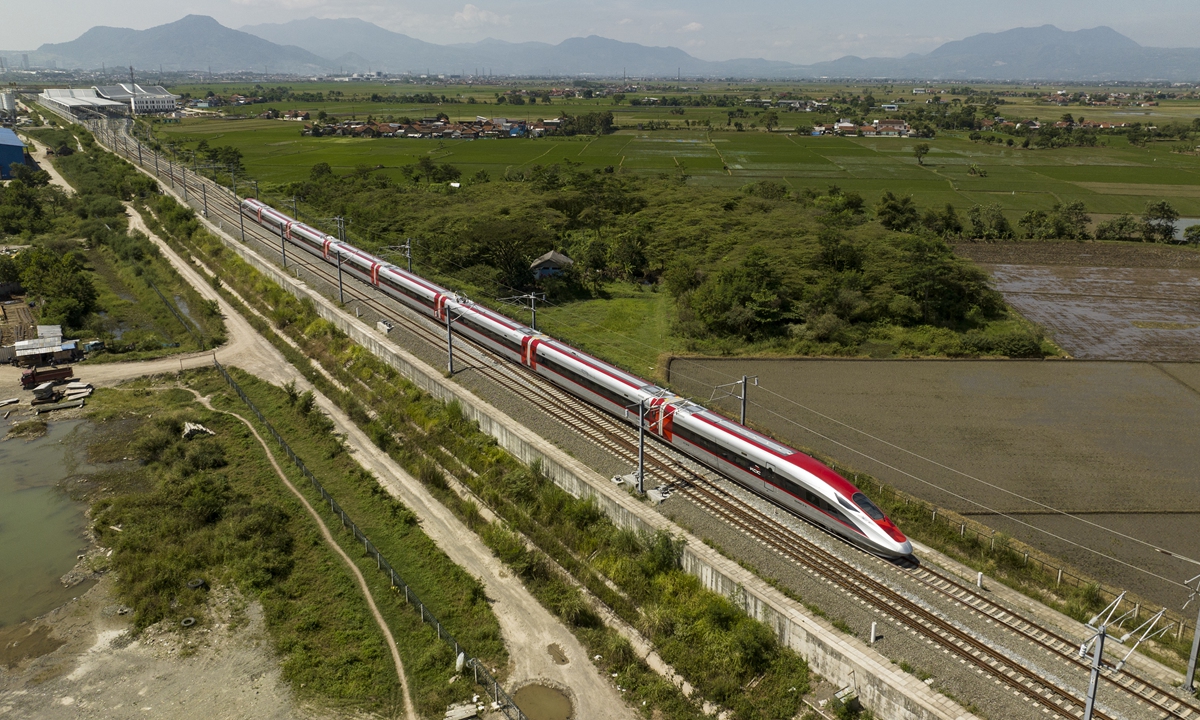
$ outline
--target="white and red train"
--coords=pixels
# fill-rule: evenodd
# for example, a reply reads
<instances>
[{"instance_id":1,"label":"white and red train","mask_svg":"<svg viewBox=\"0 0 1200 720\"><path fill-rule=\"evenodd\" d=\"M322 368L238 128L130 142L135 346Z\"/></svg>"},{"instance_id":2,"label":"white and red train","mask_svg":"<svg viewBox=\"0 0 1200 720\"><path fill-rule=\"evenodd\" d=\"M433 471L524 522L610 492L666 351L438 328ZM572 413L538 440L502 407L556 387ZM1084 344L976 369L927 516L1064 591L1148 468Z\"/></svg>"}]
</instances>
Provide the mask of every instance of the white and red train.
<instances>
[{"instance_id":1,"label":"white and red train","mask_svg":"<svg viewBox=\"0 0 1200 720\"><path fill-rule=\"evenodd\" d=\"M891 557L909 556L913 549L908 539L864 493L827 466L806 455L668 391L466 299L282 213L255 199L246 199L241 204L243 215L299 248L334 265L340 253L343 270L420 313L444 323L449 312L459 334L534 371L566 391L621 418L635 416L625 410L645 402L646 430L681 452L714 469L752 491L874 553Z\"/></svg>"}]
</instances>

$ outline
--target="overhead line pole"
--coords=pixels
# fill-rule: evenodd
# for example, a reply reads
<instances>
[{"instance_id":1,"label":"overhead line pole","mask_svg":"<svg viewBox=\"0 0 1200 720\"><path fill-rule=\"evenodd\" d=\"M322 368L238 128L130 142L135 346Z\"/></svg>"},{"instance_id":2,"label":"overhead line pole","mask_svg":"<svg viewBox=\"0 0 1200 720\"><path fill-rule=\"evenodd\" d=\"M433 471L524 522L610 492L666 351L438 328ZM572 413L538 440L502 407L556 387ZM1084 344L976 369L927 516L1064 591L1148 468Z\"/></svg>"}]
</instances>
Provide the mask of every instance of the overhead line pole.
<instances>
[{"instance_id":1,"label":"overhead line pole","mask_svg":"<svg viewBox=\"0 0 1200 720\"><path fill-rule=\"evenodd\" d=\"M1200 603L1198 603L1197 621L1194 627L1193 636L1193 641L1186 674L1184 680L1183 690L1191 694L1196 692L1194 681L1197 664L1197 657L1200 652ZM1200 575L1189 580L1187 584L1197 583L1196 590L1192 593L1184 607L1186 609L1187 604L1195 600L1200 593Z\"/></svg>"}]
</instances>

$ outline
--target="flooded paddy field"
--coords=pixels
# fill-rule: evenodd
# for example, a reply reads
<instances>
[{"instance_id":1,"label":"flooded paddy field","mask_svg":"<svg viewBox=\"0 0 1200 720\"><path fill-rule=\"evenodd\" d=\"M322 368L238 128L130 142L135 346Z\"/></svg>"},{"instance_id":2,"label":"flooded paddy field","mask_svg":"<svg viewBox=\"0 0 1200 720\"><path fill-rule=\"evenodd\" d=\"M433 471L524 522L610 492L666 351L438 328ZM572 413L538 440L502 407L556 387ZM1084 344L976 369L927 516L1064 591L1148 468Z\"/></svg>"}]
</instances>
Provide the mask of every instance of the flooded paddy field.
<instances>
[{"instance_id":1,"label":"flooded paddy field","mask_svg":"<svg viewBox=\"0 0 1200 720\"><path fill-rule=\"evenodd\" d=\"M762 387L751 387L747 421L800 448L813 451L942 507L962 513L1058 557L1114 585L1134 590L1157 602L1177 606L1185 599L1178 589L1070 543L1078 543L1166 577L1187 580L1192 567L1092 525L1104 526L1191 557L1200 557L1200 461L1194 430L1200 422L1200 364L1060 361L940 361L677 359L669 367L671 386L691 396L707 400L714 386L756 374ZM1086 522L1051 514L1037 502L1081 516ZM733 417L738 416L736 399L717 403ZM1052 532L1072 542L1055 539L1039 530Z\"/></svg>"},{"instance_id":2,"label":"flooded paddy field","mask_svg":"<svg viewBox=\"0 0 1200 720\"><path fill-rule=\"evenodd\" d=\"M990 273L995 286L1021 314L1045 328L1060 346L1076 358L1171 361L1200 361L1200 253L1189 249L1125 243L1024 243L992 244L966 243L956 246L956 252L976 261Z\"/></svg>"}]
</instances>

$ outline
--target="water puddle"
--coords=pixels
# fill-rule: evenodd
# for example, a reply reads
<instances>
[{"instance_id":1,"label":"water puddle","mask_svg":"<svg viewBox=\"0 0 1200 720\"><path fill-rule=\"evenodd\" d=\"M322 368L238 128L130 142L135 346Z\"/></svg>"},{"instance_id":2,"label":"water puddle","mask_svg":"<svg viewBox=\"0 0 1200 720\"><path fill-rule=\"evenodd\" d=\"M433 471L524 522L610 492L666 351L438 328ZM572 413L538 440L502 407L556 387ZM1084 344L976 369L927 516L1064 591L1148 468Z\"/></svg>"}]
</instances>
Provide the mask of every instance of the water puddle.
<instances>
[{"instance_id":1,"label":"water puddle","mask_svg":"<svg viewBox=\"0 0 1200 720\"><path fill-rule=\"evenodd\" d=\"M556 665L565 665L569 664L569 660L562 649L556 642L547 646L547 651Z\"/></svg>"},{"instance_id":2,"label":"water puddle","mask_svg":"<svg viewBox=\"0 0 1200 720\"><path fill-rule=\"evenodd\" d=\"M46 436L32 440L12 439L0 442L0 541L0 627L16 624L40 615L87 591L91 582L64 589L59 579L76 565L77 557L86 547L84 505L71 500L57 485L71 475L89 473L95 468L76 462L74 448L78 435L90 427L85 420L50 423Z\"/></svg>"},{"instance_id":3,"label":"water puddle","mask_svg":"<svg viewBox=\"0 0 1200 720\"><path fill-rule=\"evenodd\" d=\"M570 720L573 716L573 710L571 702L565 693L557 689L538 684L530 684L519 689L513 696L513 701L530 720Z\"/></svg>"}]
</instances>

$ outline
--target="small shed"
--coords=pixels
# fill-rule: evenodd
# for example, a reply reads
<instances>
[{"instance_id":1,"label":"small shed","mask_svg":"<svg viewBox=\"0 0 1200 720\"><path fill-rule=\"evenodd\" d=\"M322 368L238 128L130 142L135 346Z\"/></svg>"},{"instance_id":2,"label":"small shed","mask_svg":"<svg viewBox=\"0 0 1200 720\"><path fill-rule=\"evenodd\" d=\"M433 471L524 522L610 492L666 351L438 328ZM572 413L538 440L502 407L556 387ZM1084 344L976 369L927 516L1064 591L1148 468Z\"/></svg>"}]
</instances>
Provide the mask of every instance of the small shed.
<instances>
[{"instance_id":1,"label":"small shed","mask_svg":"<svg viewBox=\"0 0 1200 720\"><path fill-rule=\"evenodd\" d=\"M10 165L15 164L24 164L25 145L11 129L0 128L0 179L8 179L12 178Z\"/></svg>"},{"instance_id":2,"label":"small shed","mask_svg":"<svg viewBox=\"0 0 1200 720\"><path fill-rule=\"evenodd\" d=\"M556 251L552 250L541 256L531 263L531 268L536 278L540 279L553 276L559 274L566 268L574 264L573 260L567 256Z\"/></svg>"}]
</instances>

